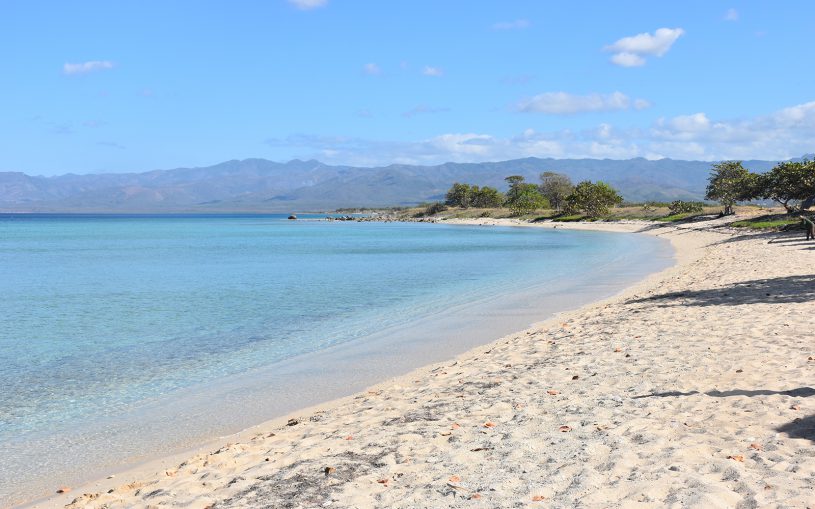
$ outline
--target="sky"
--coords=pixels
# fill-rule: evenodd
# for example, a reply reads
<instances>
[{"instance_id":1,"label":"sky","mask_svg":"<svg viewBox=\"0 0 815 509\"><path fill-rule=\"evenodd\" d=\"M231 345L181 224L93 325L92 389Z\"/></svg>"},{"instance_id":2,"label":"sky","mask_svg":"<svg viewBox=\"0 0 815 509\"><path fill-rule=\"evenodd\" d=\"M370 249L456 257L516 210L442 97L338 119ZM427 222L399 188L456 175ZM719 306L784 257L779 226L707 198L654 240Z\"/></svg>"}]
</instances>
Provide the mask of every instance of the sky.
<instances>
[{"instance_id":1,"label":"sky","mask_svg":"<svg viewBox=\"0 0 815 509\"><path fill-rule=\"evenodd\" d=\"M5 0L0 5L0 171L20 171L35 175L137 171L210 165L230 159L263 158L284 162L295 158L361 166L493 161L532 156L562 158L784 159L815 152L815 30L815 2L626 1L602 2L410 0L72 1Z\"/></svg>"}]
</instances>

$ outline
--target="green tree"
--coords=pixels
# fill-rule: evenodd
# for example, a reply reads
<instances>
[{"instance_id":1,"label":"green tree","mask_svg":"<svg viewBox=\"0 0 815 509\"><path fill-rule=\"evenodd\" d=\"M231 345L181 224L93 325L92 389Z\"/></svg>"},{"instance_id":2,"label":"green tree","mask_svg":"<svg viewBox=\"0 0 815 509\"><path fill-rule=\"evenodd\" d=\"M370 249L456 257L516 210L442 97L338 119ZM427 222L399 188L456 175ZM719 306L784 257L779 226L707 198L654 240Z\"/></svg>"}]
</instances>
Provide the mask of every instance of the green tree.
<instances>
[{"instance_id":1,"label":"green tree","mask_svg":"<svg viewBox=\"0 0 815 509\"><path fill-rule=\"evenodd\" d=\"M472 190L471 206L478 208L489 208L500 207L504 200L503 194L493 187L486 186L479 188L473 185Z\"/></svg>"},{"instance_id":2,"label":"green tree","mask_svg":"<svg viewBox=\"0 0 815 509\"><path fill-rule=\"evenodd\" d=\"M582 181L576 185L573 191L565 200L566 210L573 212L582 212L591 218L595 218L604 215L608 214L610 207L622 203L623 199L616 190L607 184L600 181L593 183L590 181Z\"/></svg>"},{"instance_id":3,"label":"green tree","mask_svg":"<svg viewBox=\"0 0 815 509\"><path fill-rule=\"evenodd\" d=\"M801 211L803 202L812 200L815 195L815 161L804 160L799 162L786 161L779 163L768 172L752 176L752 185L748 185L747 199L761 198L774 200L783 206L790 215Z\"/></svg>"},{"instance_id":4,"label":"green tree","mask_svg":"<svg viewBox=\"0 0 815 509\"><path fill-rule=\"evenodd\" d=\"M446 195L446 199L445 203L450 206L455 206L465 208L469 207L472 199L472 188L467 184L463 184L456 182L451 186Z\"/></svg>"},{"instance_id":5,"label":"green tree","mask_svg":"<svg viewBox=\"0 0 815 509\"><path fill-rule=\"evenodd\" d=\"M563 174L548 171L541 173L540 178L541 182L540 189L541 194L548 200L550 204L555 210L560 211L565 203L566 197L570 195L575 188L569 177Z\"/></svg>"},{"instance_id":6,"label":"green tree","mask_svg":"<svg viewBox=\"0 0 815 509\"><path fill-rule=\"evenodd\" d=\"M752 192L753 182L750 172L742 166L741 161L725 161L712 165L712 172L709 178L706 193L706 199L717 200L724 206L723 215L729 215L734 213L733 207L737 201L745 199L746 195L748 191Z\"/></svg>"},{"instance_id":7,"label":"green tree","mask_svg":"<svg viewBox=\"0 0 815 509\"><path fill-rule=\"evenodd\" d=\"M519 183L507 193L507 198L505 204L510 210L513 216L518 216L530 213L538 209L545 208L548 206L546 199L541 195L536 185L527 183Z\"/></svg>"}]
</instances>

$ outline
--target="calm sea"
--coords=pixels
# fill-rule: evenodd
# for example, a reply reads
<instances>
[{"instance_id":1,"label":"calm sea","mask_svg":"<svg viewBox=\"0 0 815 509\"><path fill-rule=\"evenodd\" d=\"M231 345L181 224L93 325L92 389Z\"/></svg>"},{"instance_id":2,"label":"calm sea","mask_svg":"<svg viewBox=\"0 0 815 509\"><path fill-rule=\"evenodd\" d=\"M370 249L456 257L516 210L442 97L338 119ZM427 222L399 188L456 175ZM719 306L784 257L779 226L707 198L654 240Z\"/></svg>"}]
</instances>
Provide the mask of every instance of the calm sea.
<instances>
[{"instance_id":1,"label":"calm sea","mask_svg":"<svg viewBox=\"0 0 815 509\"><path fill-rule=\"evenodd\" d=\"M88 472L105 473L120 464L177 448L343 393L430 361L444 358L547 317L549 313L618 291L622 286L670 263L671 250L660 240L645 236L516 228L470 227L416 223L378 223L289 221L283 216L42 216L0 215L0 451L0 503L48 493L52 482L75 482Z\"/></svg>"}]
</instances>

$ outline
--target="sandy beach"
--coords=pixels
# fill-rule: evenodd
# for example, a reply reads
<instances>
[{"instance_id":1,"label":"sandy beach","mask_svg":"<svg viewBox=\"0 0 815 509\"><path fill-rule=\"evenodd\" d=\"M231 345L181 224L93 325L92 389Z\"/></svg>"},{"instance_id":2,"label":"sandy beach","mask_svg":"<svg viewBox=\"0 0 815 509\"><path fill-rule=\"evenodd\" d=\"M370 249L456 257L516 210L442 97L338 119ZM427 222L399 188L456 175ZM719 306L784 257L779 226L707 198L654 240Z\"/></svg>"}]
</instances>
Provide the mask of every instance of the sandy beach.
<instances>
[{"instance_id":1,"label":"sandy beach","mask_svg":"<svg viewBox=\"0 0 815 509\"><path fill-rule=\"evenodd\" d=\"M716 220L675 226L639 222L562 224L556 227L635 232L669 238L676 250L677 264L606 300L552 318L540 326L513 334L458 356L377 385L364 392L257 426L215 444L204 444L198 454L164 459L72 490L31 507L109 508L154 507L322 507L343 508L366 507L815 507L815 261L815 242L804 242L802 233L736 233ZM519 224L509 220L481 219L470 224Z\"/></svg>"}]
</instances>

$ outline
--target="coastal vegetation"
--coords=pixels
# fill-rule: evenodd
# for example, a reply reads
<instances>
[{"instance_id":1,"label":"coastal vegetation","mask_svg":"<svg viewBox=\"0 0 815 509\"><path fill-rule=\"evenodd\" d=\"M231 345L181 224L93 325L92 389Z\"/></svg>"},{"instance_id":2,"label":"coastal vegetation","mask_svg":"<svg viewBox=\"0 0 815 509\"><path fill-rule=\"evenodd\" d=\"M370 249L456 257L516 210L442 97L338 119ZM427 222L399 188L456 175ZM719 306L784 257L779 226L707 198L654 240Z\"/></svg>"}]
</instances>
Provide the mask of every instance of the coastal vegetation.
<instances>
[{"instance_id":1,"label":"coastal vegetation","mask_svg":"<svg viewBox=\"0 0 815 509\"><path fill-rule=\"evenodd\" d=\"M455 207L462 209L476 208L483 209L506 208L512 217L519 217L543 210L553 210L559 214L571 215L580 214L589 218L596 218L608 214L609 208L621 204L623 200L618 191L604 182L592 182L588 180L573 185L568 176L548 171L540 174L540 184L529 183L522 175L510 175L504 179L509 187L505 195L495 188L455 182L445 194L445 202L426 206L424 215L432 215L440 211L440 206Z\"/></svg>"},{"instance_id":2,"label":"coastal vegetation","mask_svg":"<svg viewBox=\"0 0 815 509\"><path fill-rule=\"evenodd\" d=\"M707 200L717 201L722 208L715 207L710 202L681 200L665 202L626 203L618 191L605 182L585 180L574 185L567 175L551 171L540 172L540 184L528 183L523 175L512 175L505 178L508 188L505 195L493 187L456 183L447 192L445 202L421 206L421 210L412 213L413 217L433 216L443 212L450 217L508 217L565 222L581 221L639 219L672 222L688 220L703 216L733 215L739 203L747 203L742 210L752 213L763 210L762 206L749 203L771 200L784 208L785 214L768 213L756 218L734 222L732 226L754 228L789 228L799 222L799 216L815 203L815 161L806 159L780 162L766 172L753 172L743 166L742 161L723 161L712 165L705 196Z\"/></svg>"},{"instance_id":3,"label":"coastal vegetation","mask_svg":"<svg viewBox=\"0 0 815 509\"><path fill-rule=\"evenodd\" d=\"M734 203L757 200L771 200L781 205L789 215L798 215L815 204L815 160L805 159L798 161L784 161L777 164L769 171L762 173L754 173L743 167L742 161L726 161L713 165L712 172L708 184L706 198L719 201L722 205L724 215L732 215Z\"/></svg>"}]
</instances>

